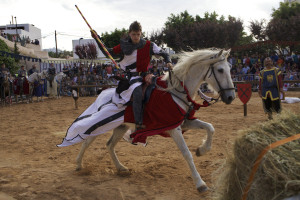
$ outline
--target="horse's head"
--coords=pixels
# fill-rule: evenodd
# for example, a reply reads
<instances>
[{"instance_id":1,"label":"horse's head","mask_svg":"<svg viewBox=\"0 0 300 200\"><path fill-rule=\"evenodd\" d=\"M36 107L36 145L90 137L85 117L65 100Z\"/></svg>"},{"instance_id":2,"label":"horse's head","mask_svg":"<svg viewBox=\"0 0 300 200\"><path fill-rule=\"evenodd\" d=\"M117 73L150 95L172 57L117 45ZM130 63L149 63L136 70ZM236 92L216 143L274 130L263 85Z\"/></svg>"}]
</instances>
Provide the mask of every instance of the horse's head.
<instances>
[{"instance_id":1,"label":"horse's head","mask_svg":"<svg viewBox=\"0 0 300 200\"><path fill-rule=\"evenodd\" d=\"M48 75L47 70L43 70L40 74L39 72L39 75L41 79L45 79L47 76Z\"/></svg>"},{"instance_id":2,"label":"horse's head","mask_svg":"<svg viewBox=\"0 0 300 200\"><path fill-rule=\"evenodd\" d=\"M66 77L66 74L62 72L59 72L55 77L55 79L59 82L61 82L63 79L64 78Z\"/></svg>"},{"instance_id":3,"label":"horse's head","mask_svg":"<svg viewBox=\"0 0 300 200\"><path fill-rule=\"evenodd\" d=\"M220 94L221 98L224 103L229 104L234 100L235 96L235 89L232 81L230 72L231 66L227 61L227 58L230 52L230 50L226 51L225 50L221 50L216 54L210 58L212 61L210 64L204 77L204 81L205 81L216 91Z\"/></svg>"}]
</instances>

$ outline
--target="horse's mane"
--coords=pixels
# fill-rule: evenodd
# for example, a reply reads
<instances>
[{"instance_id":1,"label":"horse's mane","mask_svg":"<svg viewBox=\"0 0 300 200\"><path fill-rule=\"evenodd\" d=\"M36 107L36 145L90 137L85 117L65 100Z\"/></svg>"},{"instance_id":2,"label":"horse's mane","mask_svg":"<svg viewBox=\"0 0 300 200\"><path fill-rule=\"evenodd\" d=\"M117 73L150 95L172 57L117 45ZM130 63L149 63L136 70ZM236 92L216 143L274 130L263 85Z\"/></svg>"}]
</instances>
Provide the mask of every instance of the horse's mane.
<instances>
[{"instance_id":1,"label":"horse's mane","mask_svg":"<svg viewBox=\"0 0 300 200\"><path fill-rule=\"evenodd\" d=\"M181 83L179 82L182 81L184 85L185 80L191 67L197 64L199 67L203 67L215 62L215 55L221 51L221 49L213 48L209 48L211 49L205 49L197 50L190 52L183 52L179 54L179 59L177 63L174 67L173 69L173 73L175 77L172 77L172 85L168 83L168 88L165 89L167 90L171 90L171 89L179 87ZM165 76L164 74L163 80L168 80L169 78L169 71Z\"/></svg>"}]
</instances>

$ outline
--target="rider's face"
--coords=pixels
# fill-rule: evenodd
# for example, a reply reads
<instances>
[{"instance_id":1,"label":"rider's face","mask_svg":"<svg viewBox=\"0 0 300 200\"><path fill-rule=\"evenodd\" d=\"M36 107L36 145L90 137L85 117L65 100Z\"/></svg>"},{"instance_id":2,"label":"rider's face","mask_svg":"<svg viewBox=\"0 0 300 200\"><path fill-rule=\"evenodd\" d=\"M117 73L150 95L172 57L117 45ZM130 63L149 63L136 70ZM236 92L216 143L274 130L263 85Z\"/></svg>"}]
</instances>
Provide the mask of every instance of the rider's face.
<instances>
[{"instance_id":1,"label":"rider's face","mask_svg":"<svg viewBox=\"0 0 300 200\"><path fill-rule=\"evenodd\" d=\"M141 31L131 31L129 34L130 37L132 41L132 43L136 44L140 42L141 35L142 35Z\"/></svg>"}]
</instances>

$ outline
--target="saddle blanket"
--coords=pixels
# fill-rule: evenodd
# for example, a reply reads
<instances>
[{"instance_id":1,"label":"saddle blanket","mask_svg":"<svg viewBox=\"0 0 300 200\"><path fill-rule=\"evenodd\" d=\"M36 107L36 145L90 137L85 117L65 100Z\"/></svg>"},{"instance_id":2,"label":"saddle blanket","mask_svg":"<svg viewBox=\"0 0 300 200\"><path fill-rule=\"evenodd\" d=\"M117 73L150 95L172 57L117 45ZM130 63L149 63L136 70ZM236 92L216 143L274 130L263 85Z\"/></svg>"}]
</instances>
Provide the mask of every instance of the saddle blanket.
<instances>
[{"instance_id":1,"label":"saddle blanket","mask_svg":"<svg viewBox=\"0 0 300 200\"><path fill-rule=\"evenodd\" d=\"M62 147L72 145L81 142L89 137L96 136L107 132L119 126L124 122L124 118L125 106L119 108L116 104L112 103L112 97L115 93L115 88L111 88L103 91L101 93L97 98L96 101L87 108L71 125L67 131L66 135L62 142L58 147Z\"/></svg>"},{"instance_id":2,"label":"saddle blanket","mask_svg":"<svg viewBox=\"0 0 300 200\"><path fill-rule=\"evenodd\" d=\"M131 106L120 106L120 104L116 104L113 99L117 95L114 87L103 91L92 105L79 116L68 129L65 137L62 142L58 147L62 147L67 146L81 142L91 136L94 136L102 134L115 128L125 122L130 123L134 123L134 118L132 108ZM167 131L175 128L182 124L185 118L186 112L173 101L171 94L163 90L155 89L144 109L144 118L143 122L146 127L147 128L139 130L129 135L133 139L131 143L146 143L147 136L158 135L168 137ZM189 116L188 119L196 119L192 116Z\"/></svg>"}]
</instances>

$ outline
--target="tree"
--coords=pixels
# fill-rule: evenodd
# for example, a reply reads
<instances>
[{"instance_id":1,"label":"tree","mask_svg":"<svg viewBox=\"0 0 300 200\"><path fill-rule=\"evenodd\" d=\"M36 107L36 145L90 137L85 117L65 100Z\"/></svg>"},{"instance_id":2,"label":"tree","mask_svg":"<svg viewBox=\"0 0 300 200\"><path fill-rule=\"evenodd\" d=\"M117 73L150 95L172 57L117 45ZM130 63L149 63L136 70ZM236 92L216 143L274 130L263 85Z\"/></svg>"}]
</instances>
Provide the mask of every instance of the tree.
<instances>
[{"instance_id":1,"label":"tree","mask_svg":"<svg viewBox=\"0 0 300 200\"><path fill-rule=\"evenodd\" d=\"M218 20L218 15L216 12L210 13L206 12L203 19L198 15L195 17L191 16L187 11L185 11L177 15L171 14L161 32L152 33L151 38L153 40L161 41L176 51L188 51L192 49L206 48L213 47L228 48L233 46L239 41L241 34L243 30L243 24L240 20L233 17L229 16L227 21L223 15Z\"/></svg>"},{"instance_id":2,"label":"tree","mask_svg":"<svg viewBox=\"0 0 300 200\"><path fill-rule=\"evenodd\" d=\"M280 6L277 10L273 8L273 13L270 15L274 18L272 19L283 19L287 20L291 18L290 17L299 15L300 11L300 4L296 2L294 2L290 4L287 1L286 3L280 2Z\"/></svg>"},{"instance_id":3,"label":"tree","mask_svg":"<svg viewBox=\"0 0 300 200\"><path fill-rule=\"evenodd\" d=\"M76 45L75 48L75 54L81 59L96 59L97 57L97 49L95 44L93 43L88 43L87 45L83 44L84 45Z\"/></svg>"},{"instance_id":4,"label":"tree","mask_svg":"<svg viewBox=\"0 0 300 200\"><path fill-rule=\"evenodd\" d=\"M287 49L291 52L296 48L297 44L300 40L300 31L299 27L300 21L300 4L295 2L290 4L281 2L280 6L277 10L273 9L272 17L273 17L266 27L266 34L270 40L277 41L294 41L289 46L285 46L279 45L279 48L283 48L287 47Z\"/></svg>"},{"instance_id":5,"label":"tree","mask_svg":"<svg viewBox=\"0 0 300 200\"><path fill-rule=\"evenodd\" d=\"M51 52L53 51L48 52L49 57L56 58L65 58L72 57L73 55L73 51L69 51L63 50L65 51L59 51L57 55L56 56L56 52Z\"/></svg>"},{"instance_id":6,"label":"tree","mask_svg":"<svg viewBox=\"0 0 300 200\"><path fill-rule=\"evenodd\" d=\"M250 24L249 28L251 33L255 39L257 39L259 41L264 41L266 38L266 20L264 19L260 20L262 21L254 20L256 21L251 21Z\"/></svg>"},{"instance_id":7,"label":"tree","mask_svg":"<svg viewBox=\"0 0 300 200\"><path fill-rule=\"evenodd\" d=\"M18 68L16 59L10 57L3 55L5 56L1 56L1 53L0 56L0 64L5 63L6 67L9 69L12 74L15 74L17 72ZM0 39L0 52L5 52L12 53L6 43Z\"/></svg>"},{"instance_id":8,"label":"tree","mask_svg":"<svg viewBox=\"0 0 300 200\"><path fill-rule=\"evenodd\" d=\"M101 39L107 48L112 48L120 43L120 39L127 37L128 30L124 28L122 29L114 29L116 30L110 33L106 32L101 34Z\"/></svg>"}]
</instances>

